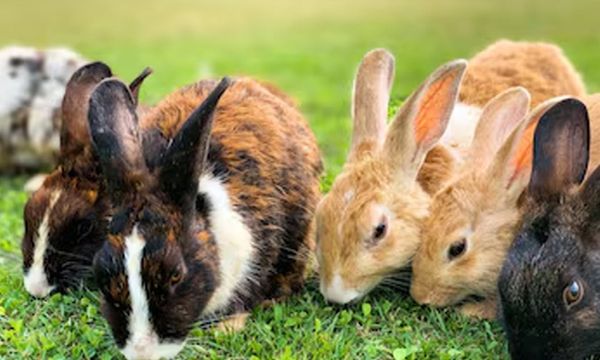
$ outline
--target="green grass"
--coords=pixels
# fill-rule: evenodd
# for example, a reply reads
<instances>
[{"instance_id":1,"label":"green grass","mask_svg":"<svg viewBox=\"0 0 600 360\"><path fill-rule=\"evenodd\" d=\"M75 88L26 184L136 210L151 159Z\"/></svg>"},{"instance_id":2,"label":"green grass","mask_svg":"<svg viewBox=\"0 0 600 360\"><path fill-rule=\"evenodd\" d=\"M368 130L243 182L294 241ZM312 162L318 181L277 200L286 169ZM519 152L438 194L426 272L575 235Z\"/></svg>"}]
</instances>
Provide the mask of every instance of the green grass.
<instances>
[{"instance_id":1,"label":"green grass","mask_svg":"<svg viewBox=\"0 0 600 360\"><path fill-rule=\"evenodd\" d=\"M596 20L600 5L594 1L443 0L413 1L387 0L335 1L306 0L301 2L267 0L259 1L226 0L209 2L190 0L77 1L69 0L43 1L3 0L0 6L0 44L27 43L39 46L62 44L73 47L90 58L107 61L124 79L130 79L146 65L151 65L156 71L144 86L142 100L153 103L177 87L202 77L245 74L272 81L296 98L316 133L326 161L327 174L323 182L326 189L343 164L348 144L350 127L349 117L350 91L354 69L362 54L373 47L387 47L397 56L397 68L393 98L395 102L409 94L428 73L443 62L458 57L469 57L488 43L500 37L552 41L561 45L583 75L590 91L600 90L600 37ZM491 322L468 320L449 310L434 310L420 307L408 298L389 290L375 292L359 304L342 308L328 306L319 295L315 281L311 281L303 294L272 308L255 310L245 330L235 334L196 330L182 357L239 358L407 358L506 358L506 346L498 325ZM98 296L89 291L53 297L48 300L32 300L22 287L19 247L22 230L22 207L27 198L21 190L25 178L0 179L0 358L112 358L116 353L106 325L97 310Z\"/></svg>"}]
</instances>

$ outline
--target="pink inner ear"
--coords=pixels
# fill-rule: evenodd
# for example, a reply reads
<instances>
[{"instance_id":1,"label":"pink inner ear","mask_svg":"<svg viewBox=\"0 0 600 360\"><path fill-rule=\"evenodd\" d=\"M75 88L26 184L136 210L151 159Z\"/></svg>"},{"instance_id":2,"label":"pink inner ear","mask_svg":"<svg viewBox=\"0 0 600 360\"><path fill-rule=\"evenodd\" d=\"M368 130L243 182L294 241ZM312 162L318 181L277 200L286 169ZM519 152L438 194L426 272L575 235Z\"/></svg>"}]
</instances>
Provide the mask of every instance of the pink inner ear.
<instances>
[{"instance_id":1,"label":"pink inner ear","mask_svg":"<svg viewBox=\"0 0 600 360\"><path fill-rule=\"evenodd\" d=\"M444 112L449 109L453 98L450 94L452 89L454 76L445 76L429 86L429 87L423 95L416 118L415 125L415 137L418 144L430 142L434 137L438 136L441 129L441 121L444 116Z\"/></svg>"},{"instance_id":2,"label":"pink inner ear","mask_svg":"<svg viewBox=\"0 0 600 360\"><path fill-rule=\"evenodd\" d=\"M520 175L525 171L530 171L532 167L533 155L533 145L534 133L541 116L531 121L523 132L512 157L510 165L513 170L513 172L509 180L509 185Z\"/></svg>"}]
</instances>

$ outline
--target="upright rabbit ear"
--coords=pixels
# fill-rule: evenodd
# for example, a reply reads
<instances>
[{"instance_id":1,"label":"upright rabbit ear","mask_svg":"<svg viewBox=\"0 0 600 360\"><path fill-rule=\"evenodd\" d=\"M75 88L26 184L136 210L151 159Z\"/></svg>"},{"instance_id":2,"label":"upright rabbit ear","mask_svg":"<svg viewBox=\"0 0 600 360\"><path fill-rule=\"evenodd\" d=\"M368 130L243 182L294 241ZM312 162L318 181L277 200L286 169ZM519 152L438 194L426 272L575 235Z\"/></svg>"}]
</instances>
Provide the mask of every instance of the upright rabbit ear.
<instances>
[{"instance_id":1,"label":"upright rabbit ear","mask_svg":"<svg viewBox=\"0 0 600 360\"><path fill-rule=\"evenodd\" d=\"M106 64L99 62L95 62L86 65L77 70L72 76L67 84L62 104L62 121L60 138L61 146L61 157L64 159L79 156L84 148L90 145L90 133L88 129L88 122L87 118L88 112L89 98L95 86L103 80L112 76L111 70Z\"/></svg>"},{"instance_id":2,"label":"upright rabbit ear","mask_svg":"<svg viewBox=\"0 0 600 360\"><path fill-rule=\"evenodd\" d=\"M529 188L530 194L539 199L555 196L567 190L570 186L579 184L583 181L587 168L589 155L590 139L589 119L586 106L578 100L571 98L566 98L555 104L547 110L541 118L535 130L533 149L533 166Z\"/></svg>"},{"instance_id":3,"label":"upright rabbit ear","mask_svg":"<svg viewBox=\"0 0 600 360\"><path fill-rule=\"evenodd\" d=\"M195 202L199 178L206 160L212 127L213 115L220 98L230 85L232 81L225 76L221 81L202 103L189 117L175 136L163 159L160 170L159 181L161 188L172 200L175 204L183 208L185 213L189 213Z\"/></svg>"},{"instance_id":4,"label":"upright rabbit ear","mask_svg":"<svg viewBox=\"0 0 600 360\"><path fill-rule=\"evenodd\" d=\"M98 156L113 199L122 200L124 195L136 192L143 185L148 181L148 172L145 165L139 139L135 102L127 86L118 80L114 79L107 79L100 83L91 95L89 109L89 123L91 131L94 149Z\"/></svg>"},{"instance_id":5,"label":"upright rabbit ear","mask_svg":"<svg viewBox=\"0 0 600 360\"><path fill-rule=\"evenodd\" d=\"M514 202L518 199L530 180L532 165L534 132L542 116L553 106L565 98L553 98L539 105L513 129L500 148L496 150L493 154L491 163L483 165L483 168L487 170L487 180L491 187L494 187L502 197Z\"/></svg>"},{"instance_id":6,"label":"upright rabbit ear","mask_svg":"<svg viewBox=\"0 0 600 360\"><path fill-rule=\"evenodd\" d=\"M360 64L354 81L352 110L353 126L351 149L349 154L349 158L353 158L358 155L356 151L359 145L364 142L369 140L374 142L379 146L383 143L387 122L387 112L391 87L394 75L394 56L385 49L376 49L367 53Z\"/></svg>"},{"instance_id":7,"label":"upright rabbit ear","mask_svg":"<svg viewBox=\"0 0 600 360\"><path fill-rule=\"evenodd\" d=\"M473 141L469 150L469 156L473 165L479 167L489 165L496 153L516 127L525 117L529 109L531 97L528 91L521 87L515 87L502 92L487 103L483 110L474 133Z\"/></svg>"},{"instance_id":8,"label":"upright rabbit ear","mask_svg":"<svg viewBox=\"0 0 600 360\"><path fill-rule=\"evenodd\" d=\"M446 64L438 69L416 90L399 110L394 120L390 126L384 144L382 154L393 171L415 178L427 152L436 144L443 134L446 128L457 99L460 84L466 68L467 62L463 60L457 60Z\"/></svg>"},{"instance_id":9,"label":"upright rabbit ear","mask_svg":"<svg viewBox=\"0 0 600 360\"><path fill-rule=\"evenodd\" d=\"M141 86L146 78L153 73L153 71L150 67L146 67L129 85L129 88L133 97L135 101L136 106L137 105L139 101L139 94L141 87Z\"/></svg>"}]
</instances>

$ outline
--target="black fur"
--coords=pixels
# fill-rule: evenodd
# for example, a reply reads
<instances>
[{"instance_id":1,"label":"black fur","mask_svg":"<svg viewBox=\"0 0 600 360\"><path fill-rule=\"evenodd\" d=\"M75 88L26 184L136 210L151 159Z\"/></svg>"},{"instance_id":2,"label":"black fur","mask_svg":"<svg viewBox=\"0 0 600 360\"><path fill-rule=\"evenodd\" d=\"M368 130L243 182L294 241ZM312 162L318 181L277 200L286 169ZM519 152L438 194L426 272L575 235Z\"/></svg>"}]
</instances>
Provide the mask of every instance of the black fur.
<instances>
[{"instance_id":1,"label":"black fur","mask_svg":"<svg viewBox=\"0 0 600 360\"><path fill-rule=\"evenodd\" d=\"M581 181L586 170L589 153L589 128L587 111L580 102L570 99L557 104L542 117L535 133L533 167L533 174L526 199L523 224L510 250L499 279L499 291L501 303L500 317L508 339L510 352L513 359L581 359L594 355L600 355L600 249L597 234L600 224L597 217L600 206L600 200L595 194L600 185L600 169L596 169L578 194L574 190ZM576 280L584 290L580 301L572 304L564 300L565 289Z\"/></svg>"}]
</instances>

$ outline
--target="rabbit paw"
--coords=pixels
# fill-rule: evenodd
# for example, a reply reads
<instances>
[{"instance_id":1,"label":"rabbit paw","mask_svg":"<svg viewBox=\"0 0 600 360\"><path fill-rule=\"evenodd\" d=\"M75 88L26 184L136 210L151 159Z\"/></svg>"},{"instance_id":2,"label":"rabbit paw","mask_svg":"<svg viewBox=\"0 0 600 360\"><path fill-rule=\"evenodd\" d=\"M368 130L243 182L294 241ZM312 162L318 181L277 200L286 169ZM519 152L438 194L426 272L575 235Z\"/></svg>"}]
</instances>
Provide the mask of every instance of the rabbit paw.
<instances>
[{"instance_id":1,"label":"rabbit paw","mask_svg":"<svg viewBox=\"0 0 600 360\"><path fill-rule=\"evenodd\" d=\"M487 299L480 302L475 302L464 304L466 305L461 306L460 311L463 315L480 319L486 319L491 320L496 319L497 311L497 305L495 299Z\"/></svg>"},{"instance_id":2,"label":"rabbit paw","mask_svg":"<svg viewBox=\"0 0 600 360\"><path fill-rule=\"evenodd\" d=\"M225 320L219 322L217 326L215 330L223 332L230 333L241 331L245 327L245 323L250 313L245 313L241 313L235 314Z\"/></svg>"}]
</instances>

